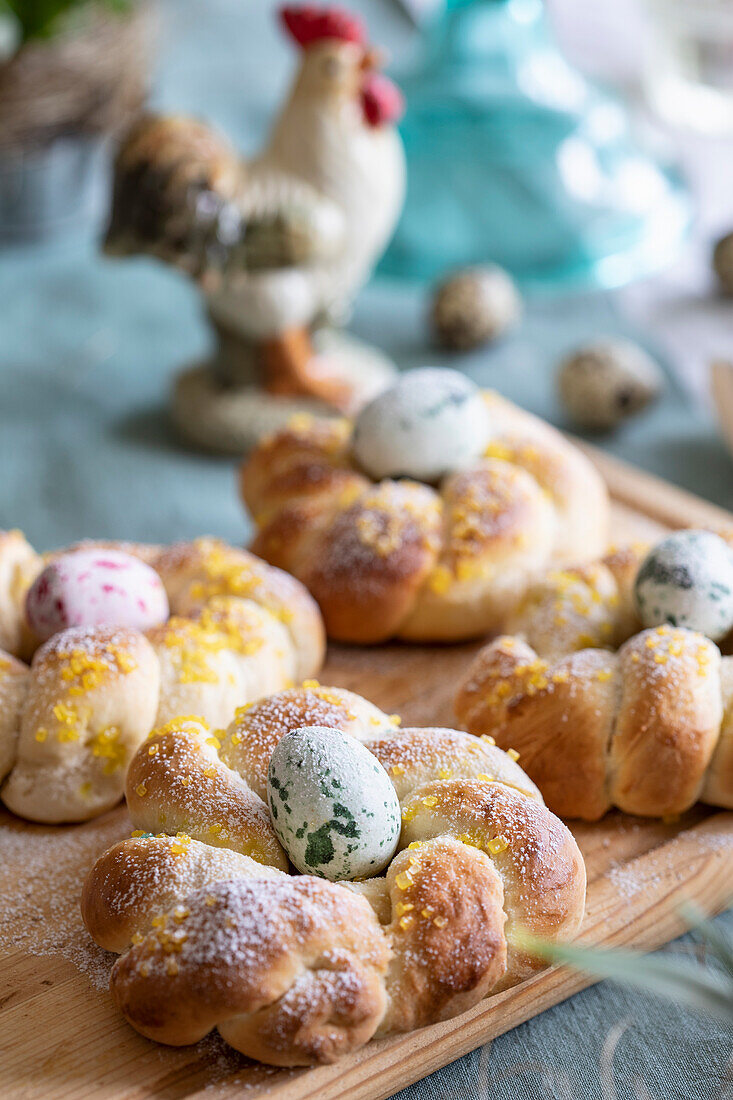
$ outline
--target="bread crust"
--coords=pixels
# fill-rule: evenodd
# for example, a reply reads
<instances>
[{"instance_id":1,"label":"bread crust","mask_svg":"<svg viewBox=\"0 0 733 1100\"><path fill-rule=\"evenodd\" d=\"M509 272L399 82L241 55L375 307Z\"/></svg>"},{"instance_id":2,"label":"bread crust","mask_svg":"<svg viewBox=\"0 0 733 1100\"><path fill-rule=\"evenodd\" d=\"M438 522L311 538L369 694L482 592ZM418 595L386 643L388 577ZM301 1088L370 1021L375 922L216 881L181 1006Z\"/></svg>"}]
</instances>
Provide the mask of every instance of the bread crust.
<instances>
[{"instance_id":1,"label":"bread crust","mask_svg":"<svg viewBox=\"0 0 733 1100\"><path fill-rule=\"evenodd\" d=\"M456 714L465 728L475 735L491 734L501 746L518 750L523 767L539 786L549 807L562 817L597 820L613 806L641 816L664 817L681 814L700 799L727 808L733 807L733 746L731 738L731 694L733 687L733 658L722 658L717 647L701 635L685 629L664 626L633 635L617 653L588 648L549 663L524 642L512 637L501 637L479 651L457 694Z\"/></svg>"}]
</instances>

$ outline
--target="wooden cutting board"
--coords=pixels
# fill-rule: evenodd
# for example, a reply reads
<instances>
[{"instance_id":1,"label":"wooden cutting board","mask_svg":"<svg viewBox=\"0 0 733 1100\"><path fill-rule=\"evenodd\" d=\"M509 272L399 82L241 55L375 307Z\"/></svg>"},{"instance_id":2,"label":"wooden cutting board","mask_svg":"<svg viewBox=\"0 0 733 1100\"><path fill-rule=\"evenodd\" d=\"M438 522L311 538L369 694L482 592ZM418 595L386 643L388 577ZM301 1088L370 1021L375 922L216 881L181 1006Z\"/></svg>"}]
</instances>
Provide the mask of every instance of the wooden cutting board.
<instances>
[{"instance_id":1,"label":"wooden cutting board","mask_svg":"<svg viewBox=\"0 0 733 1100\"><path fill-rule=\"evenodd\" d=\"M564 968L548 970L451 1021L396 1038L375 1042L336 1066L305 1070L278 1070L250 1063L213 1037L193 1048L164 1048L137 1035L113 1009L104 985L111 958L90 945L78 916L77 897L80 880L96 854L130 829L125 810L119 809L88 825L59 829L33 826L0 812L0 1094L7 1100L167 1100L266 1096L275 1100L380 1100L590 985L593 980ZM572 826L589 868L587 911L580 939L589 943L655 948L685 931L678 906L691 897L708 912L718 912L730 901L733 878L733 815L698 806L675 824L662 824L615 813L594 824ZM457 684L477 645L448 647L393 646L372 650L332 646L321 682L352 688L411 725L453 725L451 701ZM732 515L586 447L604 475L614 499L614 541L653 538L676 526L733 524Z\"/></svg>"}]
</instances>

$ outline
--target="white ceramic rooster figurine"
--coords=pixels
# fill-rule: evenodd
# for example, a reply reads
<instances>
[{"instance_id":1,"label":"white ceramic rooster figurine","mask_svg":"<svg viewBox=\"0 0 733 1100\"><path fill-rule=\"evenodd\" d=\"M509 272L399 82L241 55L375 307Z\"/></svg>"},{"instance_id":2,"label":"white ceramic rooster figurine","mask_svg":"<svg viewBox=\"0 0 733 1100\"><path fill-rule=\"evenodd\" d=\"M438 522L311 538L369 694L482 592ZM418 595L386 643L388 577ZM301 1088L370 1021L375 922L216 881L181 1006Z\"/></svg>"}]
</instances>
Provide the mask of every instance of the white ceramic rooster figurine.
<instances>
[{"instance_id":1,"label":"white ceramic rooster figurine","mask_svg":"<svg viewBox=\"0 0 733 1100\"><path fill-rule=\"evenodd\" d=\"M389 381L391 370L382 357L342 336L325 341L318 334L324 320L343 319L390 238L401 209L405 185L404 151L394 125L402 112L402 97L395 85L377 71L379 56L368 44L363 24L344 10L306 5L283 8L282 22L301 52L301 62L291 91L260 157L244 163L226 141L200 122L176 116L146 116L129 135L118 155L112 218L106 246L111 254L152 253L198 277L221 344L216 361L183 373L178 383L173 407L180 424L198 443L236 451L295 411L324 404L350 413Z\"/></svg>"}]
</instances>

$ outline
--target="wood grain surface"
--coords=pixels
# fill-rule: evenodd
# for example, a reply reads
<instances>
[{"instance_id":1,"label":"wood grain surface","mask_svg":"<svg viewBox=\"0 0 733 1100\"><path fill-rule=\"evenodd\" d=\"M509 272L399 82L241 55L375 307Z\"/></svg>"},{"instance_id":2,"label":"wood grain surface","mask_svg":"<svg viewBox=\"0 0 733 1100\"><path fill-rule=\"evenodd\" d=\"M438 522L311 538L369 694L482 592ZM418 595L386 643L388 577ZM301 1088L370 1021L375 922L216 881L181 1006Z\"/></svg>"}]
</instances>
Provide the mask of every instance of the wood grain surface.
<instances>
[{"instance_id":1,"label":"wood grain surface","mask_svg":"<svg viewBox=\"0 0 733 1100\"><path fill-rule=\"evenodd\" d=\"M374 1042L336 1066L305 1070L278 1070L253 1064L213 1037L191 1048L165 1048L139 1037L117 1014L99 980L111 959L86 942L76 910L76 891L92 858L130 828L122 807L92 823L63 830L29 825L0 812L0 929L4 929L0 968L0 1096L9 1100L169 1100L266 1096L278 1100L380 1100L563 1000L593 981L565 968L551 969L450 1021L400 1037ZM572 826L588 866L588 901L581 939L587 943L625 945L647 949L660 946L684 931L679 904L691 898L712 914L729 903L733 878L733 815L698 806L678 822L667 824L612 813L598 823ZM354 689L390 712L398 711L406 724L453 725L452 700L458 681L477 646L390 646L373 650L332 646L320 681ZM653 538L671 527L731 523L733 518L718 508L590 450L614 495L614 542ZM68 942L56 954L53 933L63 911Z\"/></svg>"}]
</instances>

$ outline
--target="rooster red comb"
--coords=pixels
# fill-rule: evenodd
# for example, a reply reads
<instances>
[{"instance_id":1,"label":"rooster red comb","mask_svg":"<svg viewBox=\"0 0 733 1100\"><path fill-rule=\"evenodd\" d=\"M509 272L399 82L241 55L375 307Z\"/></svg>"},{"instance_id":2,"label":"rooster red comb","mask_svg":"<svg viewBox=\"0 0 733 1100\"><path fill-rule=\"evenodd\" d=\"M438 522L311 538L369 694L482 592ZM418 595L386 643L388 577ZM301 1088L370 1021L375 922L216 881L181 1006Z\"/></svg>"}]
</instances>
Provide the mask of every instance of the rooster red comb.
<instances>
[{"instance_id":1,"label":"rooster red comb","mask_svg":"<svg viewBox=\"0 0 733 1100\"><path fill-rule=\"evenodd\" d=\"M366 44L366 34L364 26L359 19L343 9L334 7L320 8L310 4L286 6L279 11L283 23L291 35L301 47L306 48L315 42L332 39L352 42L362 46Z\"/></svg>"}]
</instances>

